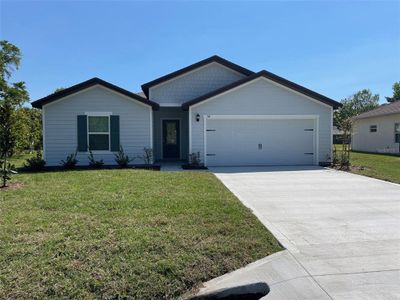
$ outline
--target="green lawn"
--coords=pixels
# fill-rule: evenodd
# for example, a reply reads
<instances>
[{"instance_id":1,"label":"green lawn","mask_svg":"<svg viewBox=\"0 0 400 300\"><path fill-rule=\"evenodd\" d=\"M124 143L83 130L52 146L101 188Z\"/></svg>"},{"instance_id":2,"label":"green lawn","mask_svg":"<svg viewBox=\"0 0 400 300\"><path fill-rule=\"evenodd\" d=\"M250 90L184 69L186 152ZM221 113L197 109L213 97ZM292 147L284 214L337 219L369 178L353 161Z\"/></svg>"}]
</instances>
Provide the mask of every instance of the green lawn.
<instances>
[{"instance_id":1,"label":"green lawn","mask_svg":"<svg viewBox=\"0 0 400 300\"><path fill-rule=\"evenodd\" d=\"M209 172L159 172L127 169L120 170L74 171L18 174L14 180L24 184L23 188L0 191L0 299L84 298L89 299L98 298L173 299L202 282L218 276L282 249L262 224Z\"/></svg>"},{"instance_id":2,"label":"green lawn","mask_svg":"<svg viewBox=\"0 0 400 300\"><path fill-rule=\"evenodd\" d=\"M23 153L15 155L14 155L10 162L16 166L14 167L22 167L26 161L28 159L35 156L35 153Z\"/></svg>"},{"instance_id":3,"label":"green lawn","mask_svg":"<svg viewBox=\"0 0 400 300\"><path fill-rule=\"evenodd\" d=\"M351 168L351 172L363 175L385 180L397 183L400 183L400 156L392 155L378 154L355 152L351 152L350 156ZM341 150L341 145L336 145L337 150Z\"/></svg>"}]
</instances>

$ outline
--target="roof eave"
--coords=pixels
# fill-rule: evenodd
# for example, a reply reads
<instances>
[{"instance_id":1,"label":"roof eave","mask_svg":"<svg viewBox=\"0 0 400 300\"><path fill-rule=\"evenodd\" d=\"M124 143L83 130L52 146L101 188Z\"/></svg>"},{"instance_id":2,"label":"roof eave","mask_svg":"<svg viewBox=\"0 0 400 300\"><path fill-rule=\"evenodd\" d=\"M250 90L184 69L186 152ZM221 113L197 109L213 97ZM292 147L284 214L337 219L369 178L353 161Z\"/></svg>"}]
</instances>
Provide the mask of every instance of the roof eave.
<instances>
[{"instance_id":1,"label":"roof eave","mask_svg":"<svg viewBox=\"0 0 400 300\"><path fill-rule=\"evenodd\" d=\"M31 102L31 106L35 108L42 109L43 106L52 102L60 99L74 94L80 91L91 87L95 85L100 85L104 87L108 88L116 92L131 98L149 106L154 110L159 110L159 104L126 90L110 83L99 78L95 77L83 82L82 82L70 87L37 100L33 102Z\"/></svg>"},{"instance_id":2,"label":"roof eave","mask_svg":"<svg viewBox=\"0 0 400 300\"><path fill-rule=\"evenodd\" d=\"M183 110L188 110L190 106L194 105L201 102L213 97L217 96L234 88L261 77L264 77L275 82L309 97L319 101L327 105L332 106L334 110L342 107L342 104L334 100L315 92L283 78L264 70L253 74L248 77L216 90L191 100L184 103L181 106Z\"/></svg>"},{"instance_id":3,"label":"roof eave","mask_svg":"<svg viewBox=\"0 0 400 300\"><path fill-rule=\"evenodd\" d=\"M383 117L391 115L400 114L400 110L399 112L390 112L377 115L365 116L356 116L352 118L355 121L359 120L372 118Z\"/></svg>"},{"instance_id":4,"label":"roof eave","mask_svg":"<svg viewBox=\"0 0 400 300\"><path fill-rule=\"evenodd\" d=\"M141 87L146 96L149 97L149 90L150 88L179 76L196 69L208 64L215 62L225 66L244 75L248 76L254 74L254 72L241 66L236 64L216 55L210 57L178 70L163 76L141 85Z\"/></svg>"}]
</instances>

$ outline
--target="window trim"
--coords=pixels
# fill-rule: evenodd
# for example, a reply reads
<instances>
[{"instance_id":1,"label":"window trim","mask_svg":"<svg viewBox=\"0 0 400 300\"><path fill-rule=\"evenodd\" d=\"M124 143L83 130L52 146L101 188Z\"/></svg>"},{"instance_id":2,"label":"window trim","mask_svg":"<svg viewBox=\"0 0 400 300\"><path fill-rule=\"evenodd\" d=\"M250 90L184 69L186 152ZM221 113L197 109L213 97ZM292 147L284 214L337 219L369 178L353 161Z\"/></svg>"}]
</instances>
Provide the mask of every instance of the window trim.
<instances>
[{"instance_id":1,"label":"window trim","mask_svg":"<svg viewBox=\"0 0 400 300\"><path fill-rule=\"evenodd\" d=\"M377 133L378 129L378 126L376 125L369 125L369 132L372 133ZM372 127L375 127L375 130L373 131Z\"/></svg>"},{"instance_id":2,"label":"window trim","mask_svg":"<svg viewBox=\"0 0 400 300\"><path fill-rule=\"evenodd\" d=\"M87 116L87 149L88 149L87 153L91 152L94 153L100 154L104 153L111 153L111 142L110 121L110 117L111 113L102 113L95 112L91 113L85 113ZM92 117L107 117L108 119L108 132L90 132L89 127L89 118ZM107 134L108 136L108 149L106 150L90 150L90 135L105 135Z\"/></svg>"}]
</instances>

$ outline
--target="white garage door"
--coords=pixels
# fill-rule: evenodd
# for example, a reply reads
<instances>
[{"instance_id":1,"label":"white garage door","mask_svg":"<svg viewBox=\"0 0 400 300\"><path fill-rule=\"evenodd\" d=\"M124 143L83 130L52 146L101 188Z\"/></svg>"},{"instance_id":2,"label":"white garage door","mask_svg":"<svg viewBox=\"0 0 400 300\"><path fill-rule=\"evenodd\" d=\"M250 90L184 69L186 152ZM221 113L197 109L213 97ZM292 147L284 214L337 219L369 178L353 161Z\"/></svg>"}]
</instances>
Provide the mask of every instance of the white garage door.
<instances>
[{"instance_id":1,"label":"white garage door","mask_svg":"<svg viewBox=\"0 0 400 300\"><path fill-rule=\"evenodd\" d=\"M208 119L206 123L206 164L209 166L235 166L258 165L310 165L314 164L314 120L310 119L228 119Z\"/></svg>"}]
</instances>

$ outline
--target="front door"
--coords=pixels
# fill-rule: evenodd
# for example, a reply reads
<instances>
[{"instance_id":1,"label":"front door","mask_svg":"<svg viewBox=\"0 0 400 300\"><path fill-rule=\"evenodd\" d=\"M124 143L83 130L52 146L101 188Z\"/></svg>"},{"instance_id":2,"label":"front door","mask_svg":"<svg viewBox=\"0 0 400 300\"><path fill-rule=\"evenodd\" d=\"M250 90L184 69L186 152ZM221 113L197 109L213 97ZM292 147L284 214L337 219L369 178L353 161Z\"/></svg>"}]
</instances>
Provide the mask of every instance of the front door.
<instances>
[{"instance_id":1,"label":"front door","mask_svg":"<svg viewBox=\"0 0 400 300\"><path fill-rule=\"evenodd\" d=\"M162 120L163 152L163 159L180 159L180 145L179 120Z\"/></svg>"}]
</instances>

